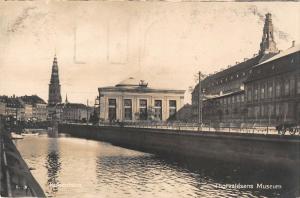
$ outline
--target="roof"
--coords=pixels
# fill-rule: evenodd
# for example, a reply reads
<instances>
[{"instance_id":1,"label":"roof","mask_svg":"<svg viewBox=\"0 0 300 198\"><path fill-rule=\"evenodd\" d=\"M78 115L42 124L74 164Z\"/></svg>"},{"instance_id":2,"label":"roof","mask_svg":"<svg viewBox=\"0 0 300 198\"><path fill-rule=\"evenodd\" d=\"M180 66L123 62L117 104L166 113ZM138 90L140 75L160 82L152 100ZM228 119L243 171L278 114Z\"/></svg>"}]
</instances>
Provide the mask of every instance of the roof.
<instances>
[{"instance_id":1,"label":"roof","mask_svg":"<svg viewBox=\"0 0 300 198\"><path fill-rule=\"evenodd\" d=\"M167 93L180 94L184 94L185 92L185 90L165 89L159 89L149 88L147 83L143 80L139 80L133 77L130 77L122 81L115 86L110 86L97 88L99 92L105 91L112 92L122 92L141 93Z\"/></svg>"},{"instance_id":2,"label":"roof","mask_svg":"<svg viewBox=\"0 0 300 198\"><path fill-rule=\"evenodd\" d=\"M185 90L181 90L167 89L155 89L146 87L134 86L136 87L119 86L117 87L113 86L109 86L107 87L102 87L98 88L98 90L100 93L104 91L111 92L122 92L139 93L167 93L180 94L184 94L185 92Z\"/></svg>"},{"instance_id":3,"label":"roof","mask_svg":"<svg viewBox=\"0 0 300 198\"><path fill-rule=\"evenodd\" d=\"M116 87L121 86L147 86L148 84L147 82L146 84L144 80L139 80L133 77L130 77L126 79L117 84Z\"/></svg>"},{"instance_id":4,"label":"roof","mask_svg":"<svg viewBox=\"0 0 300 198\"><path fill-rule=\"evenodd\" d=\"M289 48L286 50L282 51L274 56L256 65L255 67L257 67L264 64L275 60L289 55L294 53L300 51L300 45L296 45L296 46Z\"/></svg>"},{"instance_id":5,"label":"roof","mask_svg":"<svg viewBox=\"0 0 300 198\"><path fill-rule=\"evenodd\" d=\"M9 97L8 99L7 97L6 103L6 107L17 108L23 108L24 106L24 105L20 99L15 97Z\"/></svg>"},{"instance_id":6,"label":"roof","mask_svg":"<svg viewBox=\"0 0 300 198\"><path fill-rule=\"evenodd\" d=\"M225 97L235 95L241 94L245 92L244 90L240 90L240 91L231 92L221 95L211 95L207 97L206 95L205 98L206 96L205 100L216 99Z\"/></svg>"},{"instance_id":7,"label":"roof","mask_svg":"<svg viewBox=\"0 0 300 198\"><path fill-rule=\"evenodd\" d=\"M207 77L203 80L203 83L205 83L205 81L210 81L208 80L214 79L221 78L233 73L247 69L249 69L253 67L254 65L258 64L263 55L260 54L243 62L237 64L233 66L222 71L218 72L215 74L211 75Z\"/></svg>"},{"instance_id":8,"label":"roof","mask_svg":"<svg viewBox=\"0 0 300 198\"><path fill-rule=\"evenodd\" d=\"M36 95L29 96L25 95L26 96L22 96L20 97L22 101L23 101L27 104L33 104L31 105L38 104L46 104L46 103L43 99Z\"/></svg>"},{"instance_id":9,"label":"roof","mask_svg":"<svg viewBox=\"0 0 300 198\"><path fill-rule=\"evenodd\" d=\"M259 64L254 67L252 73L245 82L246 83L247 83L268 77L272 76L281 75L284 73L290 72L299 71L300 51L300 46L296 46L291 48L290 48L282 52L281 52L270 59Z\"/></svg>"}]
</instances>

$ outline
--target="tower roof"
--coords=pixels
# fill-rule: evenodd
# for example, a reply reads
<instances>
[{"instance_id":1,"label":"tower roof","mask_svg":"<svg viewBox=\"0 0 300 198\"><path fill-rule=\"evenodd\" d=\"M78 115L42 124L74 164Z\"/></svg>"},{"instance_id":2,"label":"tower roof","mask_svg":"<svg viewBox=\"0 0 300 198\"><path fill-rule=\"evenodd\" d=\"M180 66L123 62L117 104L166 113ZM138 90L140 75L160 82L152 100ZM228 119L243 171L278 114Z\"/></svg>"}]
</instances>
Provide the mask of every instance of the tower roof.
<instances>
[{"instance_id":1,"label":"tower roof","mask_svg":"<svg viewBox=\"0 0 300 198\"><path fill-rule=\"evenodd\" d=\"M52 66L52 70L50 83L58 83L59 85L59 79L58 64L56 54L55 54Z\"/></svg>"},{"instance_id":2,"label":"tower roof","mask_svg":"<svg viewBox=\"0 0 300 198\"><path fill-rule=\"evenodd\" d=\"M126 79L117 84L116 87L126 86L129 87L139 87L139 86L143 87L147 87L148 83L147 83L143 80L139 80L133 77L130 77Z\"/></svg>"},{"instance_id":3,"label":"tower roof","mask_svg":"<svg viewBox=\"0 0 300 198\"><path fill-rule=\"evenodd\" d=\"M265 23L264 23L262 40L260 44L260 53L263 54L273 54L273 55L279 52L279 51L276 46L276 43L274 39L274 29L272 21L272 17L271 13L267 13L265 19ZM265 59L270 58L268 57L264 59L267 60Z\"/></svg>"}]
</instances>

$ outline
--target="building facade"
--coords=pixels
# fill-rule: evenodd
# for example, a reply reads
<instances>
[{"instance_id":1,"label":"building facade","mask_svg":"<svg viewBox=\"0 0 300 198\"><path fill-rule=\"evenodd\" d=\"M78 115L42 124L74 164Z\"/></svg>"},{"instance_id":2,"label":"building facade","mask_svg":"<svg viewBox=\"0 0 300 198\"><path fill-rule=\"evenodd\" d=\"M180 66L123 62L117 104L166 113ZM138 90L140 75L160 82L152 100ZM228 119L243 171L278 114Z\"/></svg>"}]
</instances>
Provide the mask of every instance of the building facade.
<instances>
[{"instance_id":1,"label":"building facade","mask_svg":"<svg viewBox=\"0 0 300 198\"><path fill-rule=\"evenodd\" d=\"M93 112L93 108L80 103L71 103L67 102L67 103L58 104L56 107L56 110L57 120L64 122L85 122L89 121L90 117Z\"/></svg>"},{"instance_id":2,"label":"building facade","mask_svg":"<svg viewBox=\"0 0 300 198\"><path fill-rule=\"evenodd\" d=\"M25 106L23 102L18 98L14 96L10 97L6 96L1 96L0 99L2 103L5 103L5 116L8 117L12 118L19 121L25 121ZM29 113L31 112L28 112L28 108L27 107L27 112Z\"/></svg>"},{"instance_id":3,"label":"building facade","mask_svg":"<svg viewBox=\"0 0 300 198\"><path fill-rule=\"evenodd\" d=\"M21 96L20 98L25 104L33 106L32 107L32 111L31 120L36 121L46 121L47 119L47 105L45 101L43 99L36 95L28 96L24 95L26 96Z\"/></svg>"},{"instance_id":4,"label":"building facade","mask_svg":"<svg viewBox=\"0 0 300 198\"><path fill-rule=\"evenodd\" d=\"M98 89L99 93L100 107L100 114L99 118L103 121L129 121L127 122L136 121L144 121L148 120L155 121L163 121L175 119L177 111L183 106L184 94L185 90L177 90L155 89L148 87L148 83L146 83L142 80L138 80L132 77L121 82L115 86L107 87L102 87Z\"/></svg>"},{"instance_id":5,"label":"building facade","mask_svg":"<svg viewBox=\"0 0 300 198\"><path fill-rule=\"evenodd\" d=\"M276 125L282 123L300 123L300 46L294 46L289 49L280 53L273 57L253 67L253 72L252 74L245 83L246 105L249 122L262 123L270 125Z\"/></svg>"},{"instance_id":6,"label":"building facade","mask_svg":"<svg viewBox=\"0 0 300 198\"><path fill-rule=\"evenodd\" d=\"M47 117L46 103L39 97L36 95L32 95L34 96L24 96L18 97L14 96L10 97L6 96L0 96L0 104L2 104L0 115L3 110L4 108L4 114L6 117L10 117L16 119L14 120L23 121L45 121Z\"/></svg>"},{"instance_id":7,"label":"building facade","mask_svg":"<svg viewBox=\"0 0 300 198\"><path fill-rule=\"evenodd\" d=\"M250 76L253 76L253 68L263 62L277 55L279 51L276 46L273 34L274 34L271 14L267 13L265 19L265 23L264 23L262 40L261 40L259 52L251 58L246 58L242 63L236 62L235 66L228 66L226 69L206 77L202 80L195 87L192 93L192 107L193 120L197 122L202 117L202 122L217 122L240 123L244 122L248 120L248 109L246 106L245 93L245 83Z\"/></svg>"}]
</instances>

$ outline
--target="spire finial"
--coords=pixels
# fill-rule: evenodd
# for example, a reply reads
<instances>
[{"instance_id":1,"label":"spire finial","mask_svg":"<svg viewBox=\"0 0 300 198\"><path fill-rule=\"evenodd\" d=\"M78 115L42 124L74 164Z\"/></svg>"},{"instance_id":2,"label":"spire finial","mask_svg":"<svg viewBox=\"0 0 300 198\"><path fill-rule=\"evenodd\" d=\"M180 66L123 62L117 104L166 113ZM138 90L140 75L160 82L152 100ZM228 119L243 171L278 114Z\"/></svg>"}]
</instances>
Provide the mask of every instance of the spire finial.
<instances>
[{"instance_id":1,"label":"spire finial","mask_svg":"<svg viewBox=\"0 0 300 198\"><path fill-rule=\"evenodd\" d=\"M265 16L265 20L263 29L263 33L262 40L260 44L260 53L264 54L268 54L273 53L273 54L278 52L278 50L276 46L276 43L274 39L274 28L272 22L272 17L271 13L267 13Z\"/></svg>"},{"instance_id":2,"label":"spire finial","mask_svg":"<svg viewBox=\"0 0 300 198\"><path fill-rule=\"evenodd\" d=\"M66 95L65 102L66 104L70 102L68 102L67 92Z\"/></svg>"}]
</instances>

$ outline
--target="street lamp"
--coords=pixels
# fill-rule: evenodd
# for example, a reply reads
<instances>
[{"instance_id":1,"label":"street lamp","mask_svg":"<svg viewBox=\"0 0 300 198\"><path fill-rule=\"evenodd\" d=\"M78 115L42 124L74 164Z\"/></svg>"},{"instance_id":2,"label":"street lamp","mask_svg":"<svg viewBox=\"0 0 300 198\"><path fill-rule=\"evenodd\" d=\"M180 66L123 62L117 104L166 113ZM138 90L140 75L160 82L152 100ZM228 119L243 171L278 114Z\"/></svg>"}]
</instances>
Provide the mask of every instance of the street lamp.
<instances>
[{"instance_id":1,"label":"street lamp","mask_svg":"<svg viewBox=\"0 0 300 198\"><path fill-rule=\"evenodd\" d=\"M203 97L204 89L202 92L201 82L201 78L205 77L199 70L198 75L199 80L198 87L198 123L200 126L200 127L202 126L203 118L202 110L203 106L202 108L203 104Z\"/></svg>"}]
</instances>

